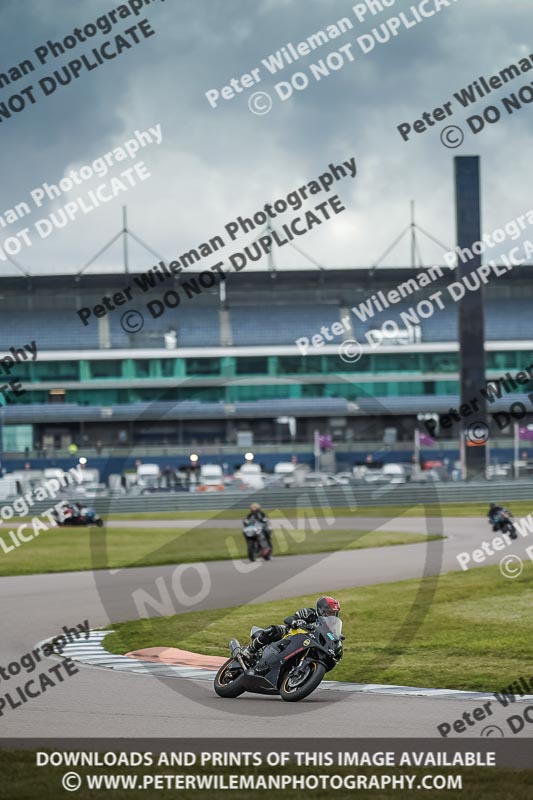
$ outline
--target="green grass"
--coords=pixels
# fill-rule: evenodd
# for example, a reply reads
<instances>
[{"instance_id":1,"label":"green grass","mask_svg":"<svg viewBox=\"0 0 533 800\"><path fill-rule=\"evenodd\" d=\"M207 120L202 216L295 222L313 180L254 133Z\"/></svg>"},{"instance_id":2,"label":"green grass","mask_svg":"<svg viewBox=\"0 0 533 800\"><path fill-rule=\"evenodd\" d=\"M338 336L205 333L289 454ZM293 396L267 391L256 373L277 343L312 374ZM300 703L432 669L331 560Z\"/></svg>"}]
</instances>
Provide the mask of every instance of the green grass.
<instances>
[{"instance_id":1,"label":"green grass","mask_svg":"<svg viewBox=\"0 0 533 800\"><path fill-rule=\"evenodd\" d=\"M463 776L463 789L450 791L422 790L421 798L440 798L459 797L463 800L509 800L530 800L533 792L533 772L498 768L460 768L446 769L402 768L398 767L386 769L375 767L363 768L329 767L312 769L290 765L282 768L282 774L313 775L321 774L348 775L410 775L419 778L429 774ZM0 768L2 779L2 797L6 800L57 800L70 794L60 787L63 774L73 770L68 767L36 767L35 752L30 750L6 750L0 752ZM82 800L94 800L108 796L121 800L167 800L178 798L182 800L204 800L208 796L214 800L255 800L273 795L260 790L224 791L184 791L167 788L140 790L89 790L83 785L73 796ZM75 771L84 778L89 775L169 775L184 771L157 765L158 755L154 755L154 766L137 767L76 767ZM343 800L348 800L359 794L378 800L392 799L405 800L414 796L413 790L397 788L392 789L360 791L354 789L330 791L330 796ZM186 771L191 774L204 775L213 774L279 774L281 769L268 767L233 769L195 766ZM314 790L302 789L284 790L283 797L292 800L321 800L328 795L320 788ZM190 751L190 742L176 740L174 751ZM316 749L328 752L327 740L322 739ZM281 740L276 750L305 749L302 747L283 747ZM75 744L69 750L87 749ZM253 750L253 740L249 740L250 745L246 750ZM405 752L410 750L407 742Z\"/></svg>"},{"instance_id":2,"label":"green grass","mask_svg":"<svg viewBox=\"0 0 533 800\"><path fill-rule=\"evenodd\" d=\"M411 506L399 505L366 506L350 507L349 506L325 508L323 512L329 516L340 517L376 517L393 518L404 515L410 517L441 516L460 517L486 517L489 502L478 503L455 503L419 505ZM125 520L150 519L156 520L165 519L199 519L230 519L241 520L249 511L248 507L217 511L207 509L203 511L183 511L110 514L109 519ZM315 508L308 507L269 509L267 502L263 502L263 508L273 520L279 517L295 518L306 515L320 515L320 505ZM531 501L510 502L504 497L498 497L497 500L510 507L517 518L533 511L533 488Z\"/></svg>"},{"instance_id":3,"label":"green grass","mask_svg":"<svg viewBox=\"0 0 533 800\"><path fill-rule=\"evenodd\" d=\"M400 505L324 507L322 514L318 501L316 507L300 506L296 508L269 508L267 503L263 501L263 507L272 519L316 517L324 516L338 518L349 517L394 518L402 516L413 517L480 517L485 518L488 510L489 502L463 503L456 503L417 505L412 506ZM207 509L200 511L186 511L146 512L114 513L104 514L105 519L122 521L137 520L216 520L234 520L240 522L249 511L248 507L220 510ZM527 515L533 511L533 489L531 501L507 501L504 496L495 499L511 508L516 518ZM15 518L9 524L27 521L27 518ZM112 509L112 500L109 505Z\"/></svg>"},{"instance_id":4,"label":"green grass","mask_svg":"<svg viewBox=\"0 0 533 800\"><path fill-rule=\"evenodd\" d=\"M184 528L124 528L103 529L69 528L57 528L41 533L38 537L6 554L0 551L0 575L16 575L111 568L147 566L228 559L245 557L246 552L244 539L239 529L201 528L197 530ZM441 537L416 534L375 531L331 530L311 531L307 530L293 534L274 531L272 538L276 555L290 555L418 543ZM0 530L5 542L10 543L6 531Z\"/></svg>"},{"instance_id":5,"label":"green grass","mask_svg":"<svg viewBox=\"0 0 533 800\"><path fill-rule=\"evenodd\" d=\"M533 652L530 617L533 600L533 578L529 567L517 580L506 580L495 566L458 573L449 573L440 577L364 587L334 592L341 602L345 638L345 657L330 676L336 680L484 691L497 691L512 681L532 674ZM105 647L115 654L153 646L174 646L204 654L227 655L227 641L233 636L245 643L252 624L264 626L278 622L293 610L315 603L316 595L308 595L269 603L119 623L110 626L115 632L105 638Z\"/></svg>"}]
</instances>

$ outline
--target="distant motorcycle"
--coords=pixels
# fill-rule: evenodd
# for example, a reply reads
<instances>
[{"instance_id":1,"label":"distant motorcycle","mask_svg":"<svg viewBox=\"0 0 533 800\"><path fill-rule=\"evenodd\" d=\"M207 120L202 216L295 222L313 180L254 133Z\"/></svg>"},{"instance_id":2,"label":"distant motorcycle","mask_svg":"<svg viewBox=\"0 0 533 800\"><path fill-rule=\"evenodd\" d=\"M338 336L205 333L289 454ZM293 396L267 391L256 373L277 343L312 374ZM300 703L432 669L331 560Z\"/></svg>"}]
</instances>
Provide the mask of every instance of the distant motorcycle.
<instances>
[{"instance_id":1,"label":"distant motorcycle","mask_svg":"<svg viewBox=\"0 0 533 800\"><path fill-rule=\"evenodd\" d=\"M513 521L513 516L510 511L504 510L499 513L492 522L493 530L496 531L500 531L508 535L512 539L517 539L518 535Z\"/></svg>"},{"instance_id":2,"label":"distant motorcycle","mask_svg":"<svg viewBox=\"0 0 533 800\"><path fill-rule=\"evenodd\" d=\"M250 561L254 562L258 556L266 560L270 560L272 550L268 543L263 524L258 522L252 523L243 522L243 531L247 544L248 556Z\"/></svg>"},{"instance_id":3,"label":"distant motorcycle","mask_svg":"<svg viewBox=\"0 0 533 800\"><path fill-rule=\"evenodd\" d=\"M53 512L57 525L61 527L77 526L82 527L92 526L103 527L103 519L98 516L94 508L90 507L83 508L79 514L75 514L70 507L66 507L60 514L56 511Z\"/></svg>"},{"instance_id":4,"label":"distant motorcycle","mask_svg":"<svg viewBox=\"0 0 533 800\"><path fill-rule=\"evenodd\" d=\"M279 695L284 701L295 702L303 699L311 694L320 684L325 674L336 666L342 658L343 650L342 621L337 617L320 617L316 625L299 627L291 630L279 641L266 646L258 655L254 663L248 667L242 656L242 649L237 639L232 639L229 644L231 658L221 666L215 678L214 685L215 692L222 698L235 698L247 691L253 693L271 695ZM261 630L253 627L251 635Z\"/></svg>"}]
</instances>

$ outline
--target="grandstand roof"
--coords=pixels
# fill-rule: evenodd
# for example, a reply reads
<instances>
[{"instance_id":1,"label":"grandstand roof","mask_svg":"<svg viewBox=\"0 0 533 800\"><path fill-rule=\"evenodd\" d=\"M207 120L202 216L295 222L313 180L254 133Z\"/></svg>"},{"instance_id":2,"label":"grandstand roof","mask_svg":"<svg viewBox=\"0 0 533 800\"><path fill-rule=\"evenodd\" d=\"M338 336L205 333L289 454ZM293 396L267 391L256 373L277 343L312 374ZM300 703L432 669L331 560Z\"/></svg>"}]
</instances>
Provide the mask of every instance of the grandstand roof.
<instances>
[{"instance_id":1,"label":"grandstand roof","mask_svg":"<svg viewBox=\"0 0 533 800\"><path fill-rule=\"evenodd\" d=\"M256 291L274 291L279 295L284 288L294 291L303 290L307 292L314 289L321 292L333 292L338 294L339 290L374 290L377 285L392 285L406 280L430 266L418 269L406 266L388 267L355 267L351 269L281 269L274 271L244 270L240 272L227 272L226 287L235 295L245 295L252 289ZM66 295L72 292L84 292L98 291L102 288L120 290L140 272L117 272L105 274L84 274L79 278L74 274L35 275L28 278L21 275L13 276L0 276L0 292L26 293L30 291ZM533 263L515 268L496 281L498 285L525 282L529 284L533 281ZM207 266L202 268L190 268L175 280L193 278L205 270ZM447 266L442 266L447 283L451 273ZM146 270L153 265L147 264Z\"/></svg>"}]
</instances>

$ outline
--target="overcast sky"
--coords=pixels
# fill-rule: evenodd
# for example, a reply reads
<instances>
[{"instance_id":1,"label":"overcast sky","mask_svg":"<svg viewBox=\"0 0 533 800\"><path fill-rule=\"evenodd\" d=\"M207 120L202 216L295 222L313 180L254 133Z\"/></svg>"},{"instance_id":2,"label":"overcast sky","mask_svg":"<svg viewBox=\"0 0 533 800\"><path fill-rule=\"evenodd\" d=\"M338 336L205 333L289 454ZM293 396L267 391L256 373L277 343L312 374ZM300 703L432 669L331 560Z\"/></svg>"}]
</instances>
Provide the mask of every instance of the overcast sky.
<instances>
[{"instance_id":1,"label":"overcast sky","mask_svg":"<svg viewBox=\"0 0 533 800\"><path fill-rule=\"evenodd\" d=\"M157 34L45 99L0 125L3 160L0 214L20 202L41 182L57 183L62 176L119 145L135 130L161 124L164 144L147 149L142 157L153 177L111 203L42 241L33 235L34 244L16 259L34 274L75 272L121 228L121 203L127 203L131 229L157 252L171 259L220 232L230 219L253 212L321 174L329 163L356 157L358 177L342 181L337 189L348 210L296 242L325 267L367 266L372 264L409 222L409 202L416 200L418 223L444 244L454 246L453 156L474 154L482 156L483 226L488 232L532 207L530 163L531 105L474 136L465 124L466 117L532 81L533 70L468 112L458 106L450 123L465 128L465 142L457 151L444 148L439 139L444 123L404 144L395 127L449 101L454 93L481 75L488 77L533 52L533 42L528 40L531 0L459 0L438 14L364 55L355 40L412 3L403 2L362 24L357 22L349 0L158 0L144 12ZM3 0L0 18L2 73L34 54L34 49L49 39L62 40L68 33L116 7L108 0ZM204 94L261 65L261 60L289 42L297 43L346 16L356 27L273 77L261 66L261 84L212 110ZM352 44L355 61L281 103L273 85L299 71L348 43ZM123 19L108 36L102 35L0 91L0 102L135 23ZM249 112L248 97L256 90L267 91L273 98L272 112L260 117ZM285 247L275 257L279 268L309 266L300 255ZM122 252L118 245L98 261L95 269L120 269ZM424 265L442 261L442 249L421 238ZM149 255L132 245L132 269L143 269L154 263ZM385 263L399 265L410 263L407 239ZM42 216L36 212L27 220L0 232L0 240ZM58 206L100 183L99 179L60 201ZM13 274L10 266L2 265L3 274ZM44 216L55 209L51 204L43 209Z\"/></svg>"}]
</instances>

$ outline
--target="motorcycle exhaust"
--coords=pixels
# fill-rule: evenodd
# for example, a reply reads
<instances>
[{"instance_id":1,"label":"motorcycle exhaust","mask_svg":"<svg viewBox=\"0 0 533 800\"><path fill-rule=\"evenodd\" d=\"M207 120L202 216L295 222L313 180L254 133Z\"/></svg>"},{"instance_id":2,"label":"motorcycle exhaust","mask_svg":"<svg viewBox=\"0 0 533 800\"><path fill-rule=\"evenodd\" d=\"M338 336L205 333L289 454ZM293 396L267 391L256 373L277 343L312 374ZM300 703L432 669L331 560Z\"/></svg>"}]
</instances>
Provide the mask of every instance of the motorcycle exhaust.
<instances>
[{"instance_id":1,"label":"motorcycle exhaust","mask_svg":"<svg viewBox=\"0 0 533 800\"><path fill-rule=\"evenodd\" d=\"M231 639L229 643L230 652L232 657L237 661L244 671L246 671L246 666L241 656L241 651L242 649L237 639Z\"/></svg>"}]
</instances>

